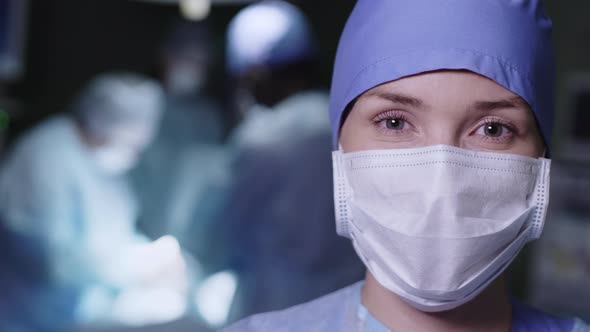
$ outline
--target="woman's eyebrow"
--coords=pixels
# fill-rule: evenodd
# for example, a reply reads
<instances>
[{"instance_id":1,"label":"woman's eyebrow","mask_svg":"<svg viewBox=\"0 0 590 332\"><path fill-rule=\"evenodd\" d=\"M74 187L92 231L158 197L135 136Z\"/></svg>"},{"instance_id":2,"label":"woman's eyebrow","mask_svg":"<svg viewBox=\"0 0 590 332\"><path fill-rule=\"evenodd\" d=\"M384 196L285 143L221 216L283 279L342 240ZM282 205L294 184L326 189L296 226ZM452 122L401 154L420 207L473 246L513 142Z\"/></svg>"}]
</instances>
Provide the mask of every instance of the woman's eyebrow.
<instances>
[{"instance_id":1,"label":"woman's eyebrow","mask_svg":"<svg viewBox=\"0 0 590 332\"><path fill-rule=\"evenodd\" d=\"M403 94L384 91L378 90L368 92L365 96L370 97L374 96L383 99L396 103L404 105L412 106L418 108L424 106L424 102L421 100L415 97Z\"/></svg>"},{"instance_id":2,"label":"woman's eyebrow","mask_svg":"<svg viewBox=\"0 0 590 332\"><path fill-rule=\"evenodd\" d=\"M481 111L492 111L500 109L513 108L527 108L527 103L520 97L516 96L516 97L492 101L478 101L474 103L474 109Z\"/></svg>"}]
</instances>

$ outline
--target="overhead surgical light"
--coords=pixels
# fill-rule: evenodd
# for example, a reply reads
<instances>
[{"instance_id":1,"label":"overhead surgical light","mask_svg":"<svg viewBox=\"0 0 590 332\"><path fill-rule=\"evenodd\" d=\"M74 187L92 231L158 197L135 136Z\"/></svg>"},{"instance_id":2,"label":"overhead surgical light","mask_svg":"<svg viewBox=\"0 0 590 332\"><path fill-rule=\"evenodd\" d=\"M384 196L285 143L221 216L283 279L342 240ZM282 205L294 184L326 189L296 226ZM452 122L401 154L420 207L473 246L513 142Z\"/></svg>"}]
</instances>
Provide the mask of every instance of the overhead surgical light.
<instances>
[{"instance_id":1,"label":"overhead surgical light","mask_svg":"<svg viewBox=\"0 0 590 332\"><path fill-rule=\"evenodd\" d=\"M180 0L179 4L182 15L187 19L196 21L205 19L209 14L211 10L211 0Z\"/></svg>"},{"instance_id":2,"label":"overhead surgical light","mask_svg":"<svg viewBox=\"0 0 590 332\"><path fill-rule=\"evenodd\" d=\"M196 21L205 19L210 14L212 5L243 5L255 2L258 0L135 0L150 3L168 5L179 5L181 13L186 19Z\"/></svg>"},{"instance_id":3,"label":"overhead surgical light","mask_svg":"<svg viewBox=\"0 0 590 332\"><path fill-rule=\"evenodd\" d=\"M209 0L213 6L214 5L244 5L256 2L261 0ZM178 4L183 0L133 0L135 1L139 1L149 3L162 4L166 5L171 4Z\"/></svg>"}]
</instances>

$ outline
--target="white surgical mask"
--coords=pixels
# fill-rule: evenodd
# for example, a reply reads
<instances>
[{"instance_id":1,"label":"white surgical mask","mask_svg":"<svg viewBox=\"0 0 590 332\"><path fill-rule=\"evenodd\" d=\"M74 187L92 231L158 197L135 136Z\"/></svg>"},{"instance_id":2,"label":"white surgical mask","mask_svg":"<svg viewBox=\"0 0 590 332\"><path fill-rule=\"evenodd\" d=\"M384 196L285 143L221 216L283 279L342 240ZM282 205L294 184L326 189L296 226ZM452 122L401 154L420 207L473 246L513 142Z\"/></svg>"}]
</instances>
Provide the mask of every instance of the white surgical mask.
<instances>
[{"instance_id":1,"label":"white surgical mask","mask_svg":"<svg viewBox=\"0 0 590 332\"><path fill-rule=\"evenodd\" d=\"M108 174L117 176L128 172L137 162L138 156L132 149L128 148L112 146L107 146L103 147L94 148L92 152L93 157L100 169Z\"/></svg>"},{"instance_id":2,"label":"white surgical mask","mask_svg":"<svg viewBox=\"0 0 590 332\"><path fill-rule=\"evenodd\" d=\"M449 146L437 145L417 149L375 150L347 153L333 151L336 221L339 234L351 238L358 254L379 283L419 310L431 312L449 310L468 302L482 292L512 261L526 243L539 237L542 231L548 203L550 159L537 159L521 156L467 150Z\"/></svg>"}]
</instances>

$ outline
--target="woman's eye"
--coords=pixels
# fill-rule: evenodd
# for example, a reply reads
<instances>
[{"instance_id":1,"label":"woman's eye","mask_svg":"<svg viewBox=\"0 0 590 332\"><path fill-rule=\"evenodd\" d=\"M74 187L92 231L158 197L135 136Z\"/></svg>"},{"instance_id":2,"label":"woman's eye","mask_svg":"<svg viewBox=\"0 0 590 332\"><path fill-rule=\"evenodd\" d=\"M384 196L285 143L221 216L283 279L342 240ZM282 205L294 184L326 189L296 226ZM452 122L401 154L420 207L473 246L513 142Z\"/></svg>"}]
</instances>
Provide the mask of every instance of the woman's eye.
<instances>
[{"instance_id":1,"label":"woman's eye","mask_svg":"<svg viewBox=\"0 0 590 332\"><path fill-rule=\"evenodd\" d=\"M401 130L403 129L405 125L405 121L403 119L397 118L391 118L384 120L387 128L387 129L396 130Z\"/></svg>"},{"instance_id":2,"label":"woman's eye","mask_svg":"<svg viewBox=\"0 0 590 332\"><path fill-rule=\"evenodd\" d=\"M476 133L479 135L493 138L497 138L505 136L510 133L510 129L505 126L505 125L499 123L495 123L491 122L493 123L489 123L482 125L484 126L479 127Z\"/></svg>"},{"instance_id":3,"label":"woman's eye","mask_svg":"<svg viewBox=\"0 0 590 332\"><path fill-rule=\"evenodd\" d=\"M381 135L390 136L394 136L398 139L402 138L402 137L406 138L413 132L414 128L413 124L408 120L403 112L399 111L389 111L378 114L372 121L376 128L380 133Z\"/></svg>"},{"instance_id":4,"label":"woman's eye","mask_svg":"<svg viewBox=\"0 0 590 332\"><path fill-rule=\"evenodd\" d=\"M502 125L493 123L491 124L486 124L484 127L484 132L486 136L494 137L498 137L502 136L503 132L504 129Z\"/></svg>"}]
</instances>

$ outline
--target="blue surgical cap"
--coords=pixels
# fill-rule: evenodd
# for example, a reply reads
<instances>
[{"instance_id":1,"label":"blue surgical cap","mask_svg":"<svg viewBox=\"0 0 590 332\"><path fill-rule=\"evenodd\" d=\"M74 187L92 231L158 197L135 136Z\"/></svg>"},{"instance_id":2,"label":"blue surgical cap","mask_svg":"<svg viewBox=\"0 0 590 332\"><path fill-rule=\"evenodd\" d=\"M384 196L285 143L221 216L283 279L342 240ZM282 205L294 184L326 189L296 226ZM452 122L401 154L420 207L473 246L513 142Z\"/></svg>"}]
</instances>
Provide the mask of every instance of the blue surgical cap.
<instances>
[{"instance_id":1,"label":"blue surgical cap","mask_svg":"<svg viewBox=\"0 0 590 332\"><path fill-rule=\"evenodd\" d=\"M552 22L545 14L540 0L359 0L347 22L340 40L335 62L331 93L330 111L334 143L336 147L343 113L351 101L366 91L378 85L407 76L435 70L468 70L490 78L524 99L530 106L535 115L545 142L549 146L553 122L554 53L551 38Z\"/></svg>"},{"instance_id":2,"label":"blue surgical cap","mask_svg":"<svg viewBox=\"0 0 590 332\"><path fill-rule=\"evenodd\" d=\"M262 65L273 67L279 67L310 59L315 55L315 45L309 21L300 9L285 1L275 0L269 0L253 4L241 10L230 22L227 35L227 63L230 73L237 76L241 75L254 67Z\"/></svg>"},{"instance_id":3,"label":"blue surgical cap","mask_svg":"<svg viewBox=\"0 0 590 332\"><path fill-rule=\"evenodd\" d=\"M138 74L126 72L110 72L99 75L90 81L77 99L73 110L79 119L83 122L88 133L95 137L102 139L109 139L117 132L117 128L124 127L128 129L135 128L146 128L150 131L158 125L161 115L164 95L160 84L156 81Z\"/></svg>"}]
</instances>

